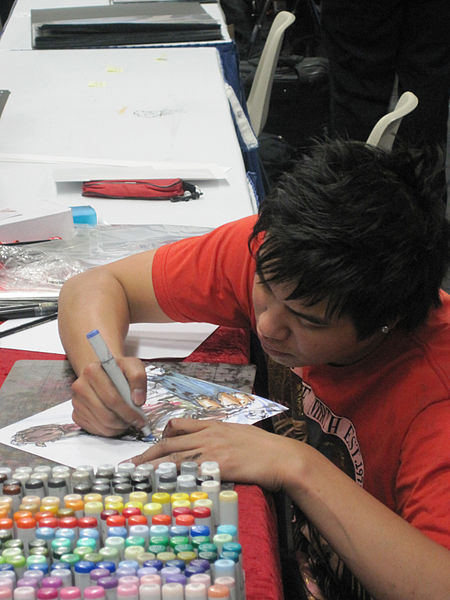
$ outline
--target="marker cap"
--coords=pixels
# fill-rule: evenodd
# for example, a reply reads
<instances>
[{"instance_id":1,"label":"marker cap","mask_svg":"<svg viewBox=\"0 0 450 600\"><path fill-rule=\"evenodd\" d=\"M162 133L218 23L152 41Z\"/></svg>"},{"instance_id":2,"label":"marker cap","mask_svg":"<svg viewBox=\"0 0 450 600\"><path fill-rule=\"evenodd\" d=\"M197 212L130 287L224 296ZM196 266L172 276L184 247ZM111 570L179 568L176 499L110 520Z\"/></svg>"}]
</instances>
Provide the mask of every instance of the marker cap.
<instances>
[{"instance_id":1,"label":"marker cap","mask_svg":"<svg viewBox=\"0 0 450 600\"><path fill-rule=\"evenodd\" d=\"M36 596L36 589L32 586L23 586L19 587L16 587L13 593L14 600L35 600Z\"/></svg>"},{"instance_id":2,"label":"marker cap","mask_svg":"<svg viewBox=\"0 0 450 600\"><path fill-rule=\"evenodd\" d=\"M105 597L105 590L102 586L98 585L93 585L95 586L87 586L84 590L83 594L84 596L84 600L93 600L103 598Z\"/></svg>"},{"instance_id":3,"label":"marker cap","mask_svg":"<svg viewBox=\"0 0 450 600\"><path fill-rule=\"evenodd\" d=\"M142 511L144 515L153 515L160 514L162 511L162 506L160 503L156 502L152 502L144 504Z\"/></svg>"},{"instance_id":4,"label":"marker cap","mask_svg":"<svg viewBox=\"0 0 450 600\"><path fill-rule=\"evenodd\" d=\"M208 600L218 598L225 600L229 599L230 593L228 587L224 585L218 584L214 584L208 588Z\"/></svg>"},{"instance_id":5,"label":"marker cap","mask_svg":"<svg viewBox=\"0 0 450 600\"><path fill-rule=\"evenodd\" d=\"M117 597L120 598L137 598L139 589L137 585L132 583L128 584L121 584L119 581L119 585L117 587Z\"/></svg>"},{"instance_id":6,"label":"marker cap","mask_svg":"<svg viewBox=\"0 0 450 600\"><path fill-rule=\"evenodd\" d=\"M119 581L117 577L111 575L109 576L102 577L97 580L97 584L107 590L116 588L118 585L118 581Z\"/></svg>"},{"instance_id":7,"label":"marker cap","mask_svg":"<svg viewBox=\"0 0 450 600\"><path fill-rule=\"evenodd\" d=\"M160 583L154 582L150 582L146 583L142 583L139 587L139 600L160 600L161 596L161 588Z\"/></svg>"},{"instance_id":8,"label":"marker cap","mask_svg":"<svg viewBox=\"0 0 450 600\"><path fill-rule=\"evenodd\" d=\"M96 567L95 563L94 563L90 561L77 561L79 562L75 563L74 568L75 572L82 573L89 573Z\"/></svg>"},{"instance_id":9,"label":"marker cap","mask_svg":"<svg viewBox=\"0 0 450 600\"><path fill-rule=\"evenodd\" d=\"M56 576L46 576L48 577L44 577L41 581L41 587L49 587L53 588L58 589L63 586L63 582L61 578Z\"/></svg>"},{"instance_id":10,"label":"marker cap","mask_svg":"<svg viewBox=\"0 0 450 600\"><path fill-rule=\"evenodd\" d=\"M172 519L170 515L165 514L161 513L162 514L154 514L151 521L153 526L158 524L168 526L172 524Z\"/></svg>"},{"instance_id":11,"label":"marker cap","mask_svg":"<svg viewBox=\"0 0 450 600\"><path fill-rule=\"evenodd\" d=\"M95 517L89 516L85 516L78 519L78 525L80 529L87 528L96 528L97 526L97 520Z\"/></svg>"},{"instance_id":12,"label":"marker cap","mask_svg":"<svg viewBox=\"0 0 450 600\"><path fill-rule=\"evenodd\" d=\"M185 600L204 600L207 596L207 588L205 584L201 582L189 582L185 587Z\"/></svg>"},{"instance_id":13,"label":"marker cap","mask_svg":"<svg viewBox=\"0 0 450 600\"><path fill-rule=\"evenodd\" d=\"M195 525L191 526L190 531L191 537L204 536L206 537L210 535L210 528L206 525Z\"/></svg>"},{"instance_id":14,"label":"marker cap","mask_svg":"<svg viewBox=\"0 0 450 600\"><path fill-rule=\"evenodd\" d=\"M204 572L209 572L210 570L210 563L208 560L200 558L195 558L190 562L189 567L200 567L203 571Z\"/></svg>"},{"instance_id":15,"label":"marker cap","mask_svg":"<svg viewBox=\"0 0 450 600\"><path fill-rule=\"evenodd\" d=\"M180 583L174 582L172 583L166 583L162 585L162 597L165 600L179 600L184 598L183 585Z\"/></svg>"},{"instance_id":16,"label":"marker cap","mask_svg":"<svg viewBox=\"0 0 450 600\"><path fill-rule=\"evenodd\" d=\"M58 597L58 590L53 588L44 588L42 587L37 590L36 596L38 600L56 600Z\"/></svg>"},{"instance_id":17,"label":"marker cap","mask_svg":"<svg viewBox=\"0 0 450 600\"><path fill-rule=\"evenodd\" d=\"M69 586L62 588L60 591L60 600L76 600L81 599L81 591L79 587L75 586Z\"/></svg>"}]
</instances>

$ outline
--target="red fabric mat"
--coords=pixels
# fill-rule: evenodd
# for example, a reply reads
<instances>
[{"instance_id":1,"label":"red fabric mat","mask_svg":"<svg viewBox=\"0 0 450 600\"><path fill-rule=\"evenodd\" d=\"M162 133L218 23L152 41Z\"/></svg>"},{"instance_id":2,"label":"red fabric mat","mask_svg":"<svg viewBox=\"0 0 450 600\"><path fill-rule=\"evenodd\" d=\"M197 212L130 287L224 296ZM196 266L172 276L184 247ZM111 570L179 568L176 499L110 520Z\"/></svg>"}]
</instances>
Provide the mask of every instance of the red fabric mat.
<instances>
[{"instance_id":1,"label":"red fabric mat","mask_svg":"<svg viewBox=\"0 0 450 600\"><path fill-rule=\"evenodd\" d=\"M239 533L243 551L243 566L245 574L247 600L283 600L281 575L278 551L278 542L277 523L270 495L266 495L262 489L253 485L238 485L234 486L238 493L239 511Z\"/></svg>"},{"instance_id":2,"label":"red fabric mat","mask_svg":"<svg viewBox=\"0 0 450 600\"><path fill-rule=\"evenodd\" d=\"M240 539L243 549L243 563L245 574L247 600L282 600L282 589L278 559L277 527L270 501L258 486L236 485L239 496L239 529ZM235 364L249 364L250 333L244 330L220 327L189 356L184 360L192 362L221 362ZM61 360L66 358L64 355L5 349L0 349L0 387L16 360Z\"/></svg>"}]
</instances>

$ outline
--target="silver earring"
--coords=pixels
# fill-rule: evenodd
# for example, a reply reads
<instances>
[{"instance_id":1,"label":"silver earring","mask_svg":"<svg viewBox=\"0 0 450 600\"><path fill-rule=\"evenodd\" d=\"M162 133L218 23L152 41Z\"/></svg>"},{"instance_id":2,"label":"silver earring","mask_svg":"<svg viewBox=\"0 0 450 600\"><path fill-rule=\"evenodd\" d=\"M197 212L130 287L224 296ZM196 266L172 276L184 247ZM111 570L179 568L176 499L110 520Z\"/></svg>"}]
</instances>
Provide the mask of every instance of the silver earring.
<instances>
[{"instance_id":1,"label":"silver earring","mask_svg":"<svg viewBox=\"0 0 450 600\"><path fill-rule=\"evenodd\" d=\"M381 332L384 334L388 334L390 330L388 326L386 325L385 325L381 328Z\"/></svg>"}]
</instances>

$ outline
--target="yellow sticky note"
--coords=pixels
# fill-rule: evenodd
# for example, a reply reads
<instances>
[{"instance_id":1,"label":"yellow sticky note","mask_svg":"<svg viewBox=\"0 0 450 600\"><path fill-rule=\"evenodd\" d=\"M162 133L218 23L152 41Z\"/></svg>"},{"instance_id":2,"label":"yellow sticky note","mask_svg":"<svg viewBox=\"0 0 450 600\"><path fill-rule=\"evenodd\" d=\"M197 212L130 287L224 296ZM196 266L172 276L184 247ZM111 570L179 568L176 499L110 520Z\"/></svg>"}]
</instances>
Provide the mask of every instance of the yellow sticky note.
<instances>
[{"instance_id":1,"label":"yellow sticky note","mask_svg":"<svg viewBox=\"0 0 450 600\"><path fill-rule=\"evenodd\" d=\"M88 87L106 87L106 82L104 81L92 81L88 82Z\"/></svg>"}]
</instances>

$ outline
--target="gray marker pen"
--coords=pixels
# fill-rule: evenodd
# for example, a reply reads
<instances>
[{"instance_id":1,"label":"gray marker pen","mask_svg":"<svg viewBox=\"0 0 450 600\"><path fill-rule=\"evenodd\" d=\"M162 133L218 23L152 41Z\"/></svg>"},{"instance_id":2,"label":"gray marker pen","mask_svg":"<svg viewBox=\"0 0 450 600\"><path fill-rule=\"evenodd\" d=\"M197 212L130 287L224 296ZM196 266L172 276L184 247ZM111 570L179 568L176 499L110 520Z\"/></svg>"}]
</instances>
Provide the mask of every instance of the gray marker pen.
<instances>
[{"instance_id":1,"label":"gray marker pen","mask_svg":"<svg viewBox=\"0 0 450 600\"><path fill-rule=\"evenodd\" d=\"M125 376L115 360L98 330L93 330L87 334L87 338L97 356L101 363L103 368L120 394L122 398L130 408L147 420L146 413L132 402L130 388ZM151 435L151 430L149 425L144 425L141 430L145 436Z\"/></svg>"}]
</instances>

